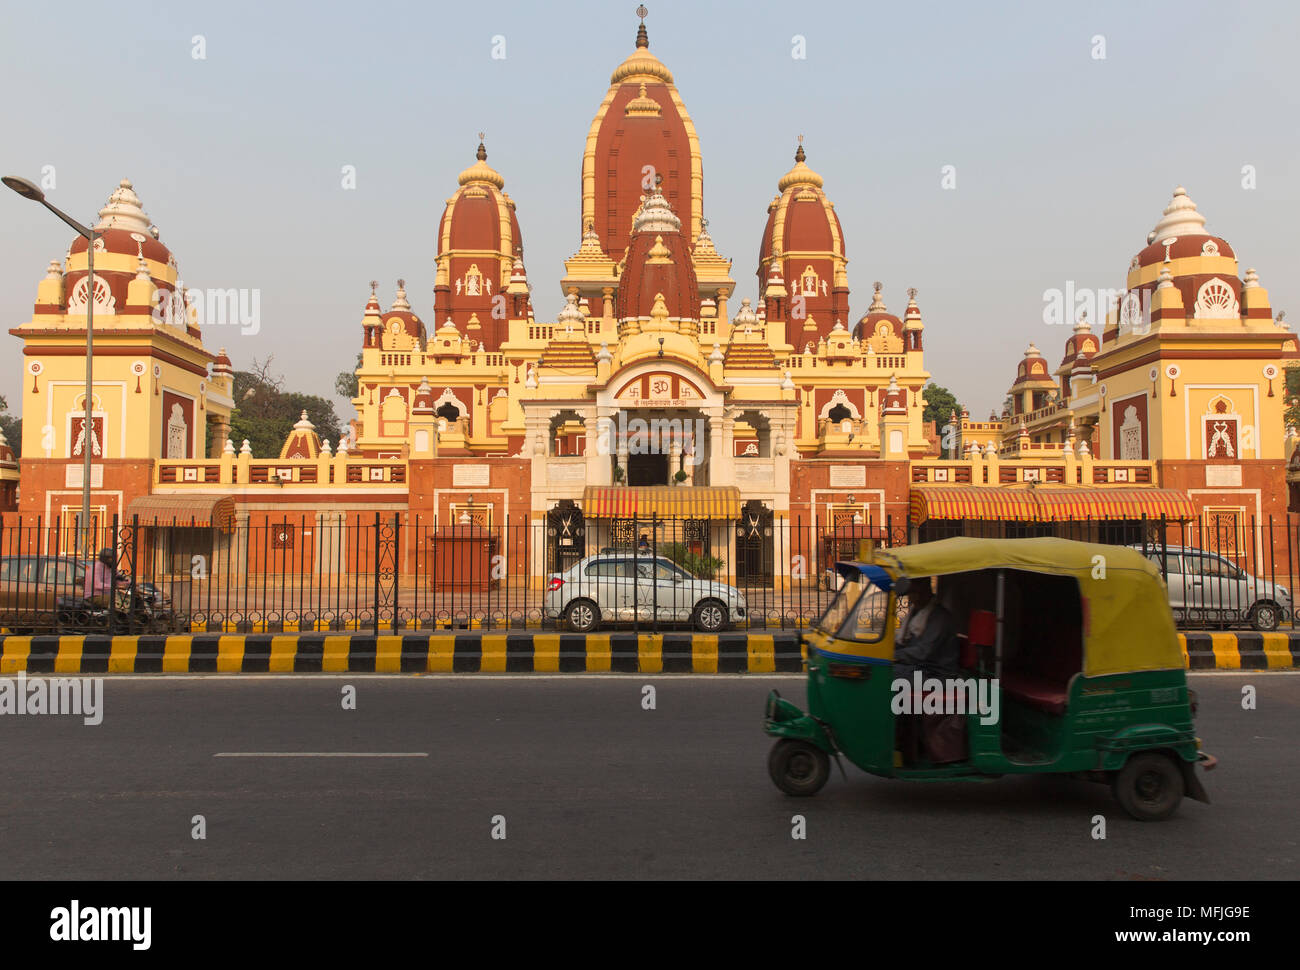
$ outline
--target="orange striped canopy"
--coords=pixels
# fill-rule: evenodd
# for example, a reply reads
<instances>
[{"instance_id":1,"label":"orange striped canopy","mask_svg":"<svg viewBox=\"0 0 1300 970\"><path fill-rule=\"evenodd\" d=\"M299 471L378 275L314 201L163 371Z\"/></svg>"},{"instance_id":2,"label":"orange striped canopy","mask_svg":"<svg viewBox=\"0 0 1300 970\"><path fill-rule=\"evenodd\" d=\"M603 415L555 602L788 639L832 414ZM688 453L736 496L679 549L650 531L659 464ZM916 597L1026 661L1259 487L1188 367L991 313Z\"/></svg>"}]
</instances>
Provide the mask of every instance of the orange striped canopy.
<instances>
[{"instance_id":1,"label":"orange striped canopy","mask_svg":"<svg viewBox=\"0 0 1300 970\"><path fill-rule=\"evenodd\" d=\"M663 519L683 519L732 520L739 517L741 505L739 488L735 486L586 486L583 497L583 513L586 518L639 518L647 521L655 517Z\"/></svg>"},{"instance_id":2,"label":"orange striped canopy","mask_svg":"<svg viewBox=\"0 0 1300 970\"><path fill-rule=\"evenodd\" d=\"M1081 488L1059 487L1005 488L986 486L922 486L912 487L910 498L910 519L914 526L928 520L984 520L1026 522L1049 522L1068 521L1158 519L1162 516L1171 521L1196 519L1196 509L1187 493L1173 489L1143 488Z\"/></svg>"}]
</instances>

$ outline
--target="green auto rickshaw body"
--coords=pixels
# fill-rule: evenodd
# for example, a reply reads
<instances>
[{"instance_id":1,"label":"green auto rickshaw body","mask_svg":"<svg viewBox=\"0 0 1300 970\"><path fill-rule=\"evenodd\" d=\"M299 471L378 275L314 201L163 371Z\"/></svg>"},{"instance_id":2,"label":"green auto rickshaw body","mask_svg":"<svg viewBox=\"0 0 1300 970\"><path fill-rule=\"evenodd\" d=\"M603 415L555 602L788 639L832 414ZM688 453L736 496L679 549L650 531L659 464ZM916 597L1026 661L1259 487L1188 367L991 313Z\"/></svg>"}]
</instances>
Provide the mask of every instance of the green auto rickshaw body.
<instances>
[{"instance_id":1,"label":"green auto rickshaw body","mask_svg":"<svg viewBox=\"0 0 1300 970\"><path fill-rule=\"evenodd\" d=\"M806 741L875 775L918 780L981 780L1009 774L1067 773L1103 780L1114 777L1137 752L1162 752L1182 770L1186 796L1209 801L1193 767L1200 761L1212 768L1214 760L1200 753L1182 651L1159 569L1134 549L1049 538L1000 540L963 537L877 551L871 563L837 563L843 586L822 617L804 636L807 659L807 712L773 692L768 701L764 729L773 737ZM932 763L923 756L904 760L897 748L898 715L893 655L899 612L897 598L914 577L938 577L939 599L970 646L965 648L959 686L942 693L966 699L964 757Z\"/></svg>"}]
</instances>

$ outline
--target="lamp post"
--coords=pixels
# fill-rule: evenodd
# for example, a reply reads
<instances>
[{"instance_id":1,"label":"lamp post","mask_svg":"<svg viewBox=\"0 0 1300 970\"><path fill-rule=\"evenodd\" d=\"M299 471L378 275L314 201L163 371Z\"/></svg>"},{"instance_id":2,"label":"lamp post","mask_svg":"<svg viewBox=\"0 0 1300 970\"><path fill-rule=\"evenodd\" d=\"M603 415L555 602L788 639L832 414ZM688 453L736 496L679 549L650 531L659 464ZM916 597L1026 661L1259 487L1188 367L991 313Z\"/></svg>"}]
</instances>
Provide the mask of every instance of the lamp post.
<instances>
[{"instance_id":1,"label":"lamp post","mask_svg":"<svg viewBox=\"0 0 1300 970\"><path fill-rule=\"evenodd\" d=\"M85 558L93 558L90 512L91 472L94 439L92 391L93 381L93 323L94 277L93 254L96 234L47 201L41 188L29 180L14 176L5 176L0 181L23 197L38 202L87 240L86 364L84 430L85 450L83 470L82 505L78 542Z\"/></svg>"}]
</instances>

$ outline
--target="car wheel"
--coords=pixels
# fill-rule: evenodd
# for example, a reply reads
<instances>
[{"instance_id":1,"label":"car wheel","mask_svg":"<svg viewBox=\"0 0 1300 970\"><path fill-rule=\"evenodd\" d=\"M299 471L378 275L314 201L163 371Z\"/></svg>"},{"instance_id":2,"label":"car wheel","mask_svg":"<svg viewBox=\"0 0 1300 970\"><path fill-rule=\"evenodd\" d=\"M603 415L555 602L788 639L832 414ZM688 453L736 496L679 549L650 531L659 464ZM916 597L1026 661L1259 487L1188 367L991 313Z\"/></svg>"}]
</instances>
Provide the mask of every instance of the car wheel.
<instances>
[{"instance_id":1,"label":"car wheel","mask_svg":"<svg viewBox=\"0 0 1300 970\"><path fill-rule=\"evenodd\" d=\"M1250 623L1254 630L1262 632L1272 632L1278 628L1280 620L1279 608L1271 602L1262 602L1255 605L1249 615Z\"/></svg>"},{"instance_id":2,"label":"car wheel","mask_svg":"<svg viewBox=\"0 0 1300 970\"><path fill-rule=\"evenodd\" d=\"M694 610L693 622L697 630L707 633L715 633L721 631L727 624L727 609L720 601L711 599L707 599L700 602Z\"/></svg>"},{"instance_id":3,"label":"car wheel","mask_svg":"<svg viewBox=\"0 0 1300 970\"><path fill-rule=\"evenodd\" d=\"M1166 819L1174 814L1185 793L1185 785L1182 772L1169 756L1153 752L1135 754L1116 775L1113 786L1114 793L1121 806L1132 817L1141 821L1157 821Z\"/></svg>"},{"instance_id":4,"label":"car wheel","mask_svg":"<svg viewBox=\"0 0 1300 970\"><path fill-rule=\"evenodd\" d=\"M565 613L565 622L570 631L577 633L589 633L598 626L600 618L599 610L595 603L588 599L579 599L570 604Z\"/></svg>"},{"instance_id":5,"label":"car wheel","mask_svg":"<svg viewBox=\"0 0 1300 970\"><path fill-rule=\"evenodd\" d=\"M826 783L830 776L829 757L825 751L810 742L787 738L777 742L770 752L768 762L769 773L776 786L787 795L798 796L810 796L816 794Z\"/></svg>"}]
</instances>

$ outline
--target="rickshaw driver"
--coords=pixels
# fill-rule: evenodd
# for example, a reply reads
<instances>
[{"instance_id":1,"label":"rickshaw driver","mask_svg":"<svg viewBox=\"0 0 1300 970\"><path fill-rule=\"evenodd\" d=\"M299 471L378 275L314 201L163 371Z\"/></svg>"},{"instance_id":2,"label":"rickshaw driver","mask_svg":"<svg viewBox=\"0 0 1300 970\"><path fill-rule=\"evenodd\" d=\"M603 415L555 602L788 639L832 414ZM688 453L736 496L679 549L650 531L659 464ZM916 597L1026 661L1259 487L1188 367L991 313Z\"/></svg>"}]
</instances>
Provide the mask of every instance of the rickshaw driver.
<instances>
[{"instance_id":1,"label":"rickshaw driver","mask_svg":"<svg viewBox=\"0 0 1300 970\"><path fill-rule=\"evenodd\" d=\"M910 580L906 591L910 606L906 619L899 626L895 639L895 676L910 679L916 670L942 678L959 676L959 649L955 622L950 612L936 599L932 590L930 577L915 577Z\"/></svg>"}]
</instances>

